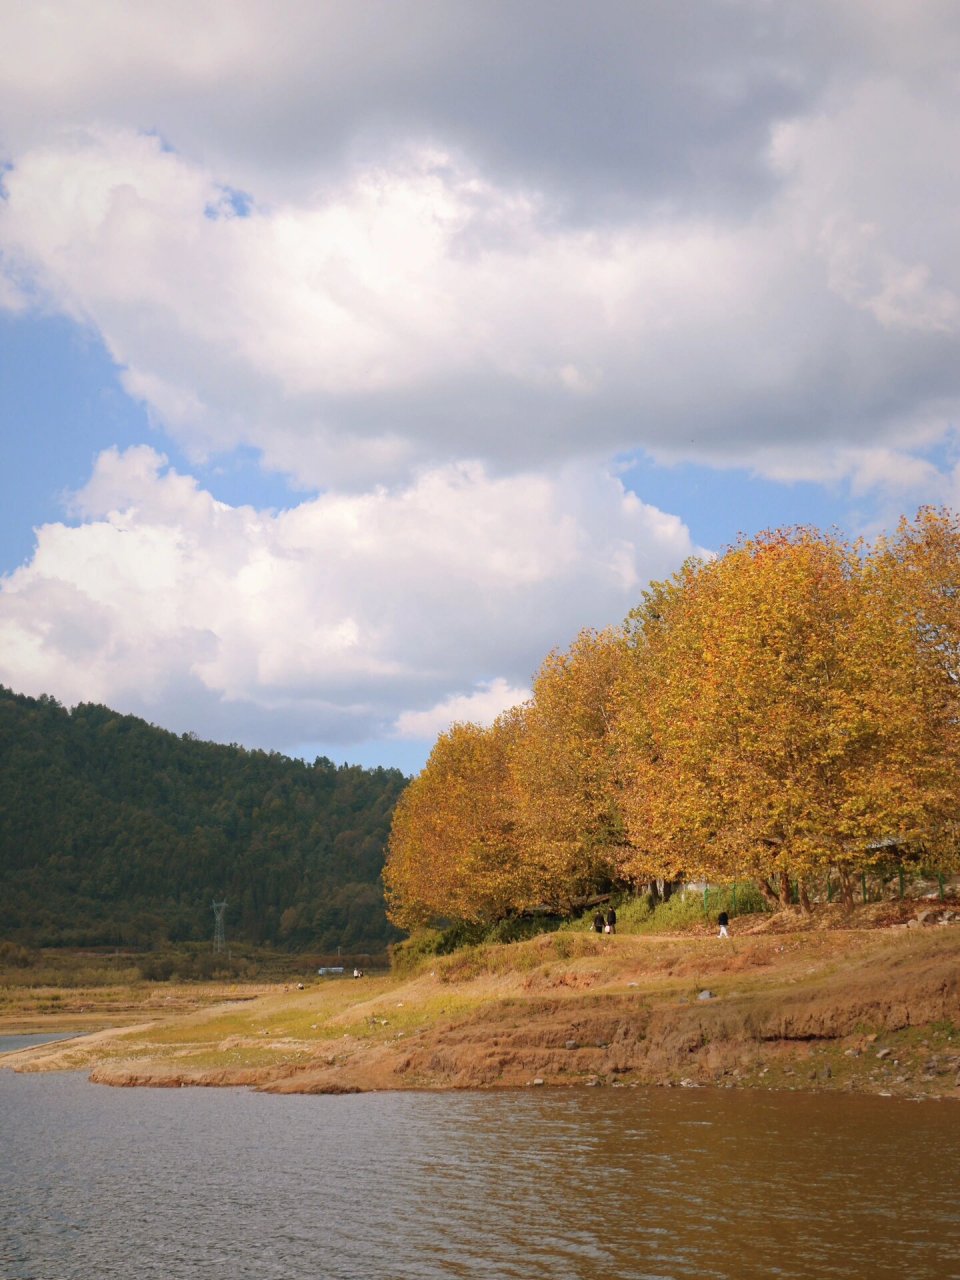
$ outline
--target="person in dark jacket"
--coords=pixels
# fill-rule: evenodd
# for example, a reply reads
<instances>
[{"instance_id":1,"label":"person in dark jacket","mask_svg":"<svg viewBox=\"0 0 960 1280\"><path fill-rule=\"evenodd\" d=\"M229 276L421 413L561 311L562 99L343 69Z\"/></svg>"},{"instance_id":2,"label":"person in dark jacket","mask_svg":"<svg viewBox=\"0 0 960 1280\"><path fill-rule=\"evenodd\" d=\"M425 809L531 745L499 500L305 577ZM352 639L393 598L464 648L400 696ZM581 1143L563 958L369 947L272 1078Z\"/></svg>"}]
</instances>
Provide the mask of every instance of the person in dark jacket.
<instances>
[{"instance_id":1,"label":"person in dark jacket","mask_svg":"<svg viewBox=\"0 0 960 1280\"><path fill-rule=\"evenodd\" d=\"M593 925L595 932L602 933L604 929L604 918L602 912L598 909L593 921Z\"/></svg>"},{"instance_id":2,"label":"person in dark jacket","mask_svg":"<svg viewBox=\"0 0 960 1280\"><path fill-rule=\"evenodd\" d=\"M728 930L729 918L727 911L721 911L718 916L719 934L719 938L729 938Z\"/></svg>"},{"instance_id":3,"label":"person in dark jacket","mask_svg":"<svg viewBox=\"0 0 960 1280\"><path fill-rule=\"evenodd\" d=\"M615 935L616 932L617 915L612 905L608 910L606 918L607 932Z\"/></svg>"}]
</instances>

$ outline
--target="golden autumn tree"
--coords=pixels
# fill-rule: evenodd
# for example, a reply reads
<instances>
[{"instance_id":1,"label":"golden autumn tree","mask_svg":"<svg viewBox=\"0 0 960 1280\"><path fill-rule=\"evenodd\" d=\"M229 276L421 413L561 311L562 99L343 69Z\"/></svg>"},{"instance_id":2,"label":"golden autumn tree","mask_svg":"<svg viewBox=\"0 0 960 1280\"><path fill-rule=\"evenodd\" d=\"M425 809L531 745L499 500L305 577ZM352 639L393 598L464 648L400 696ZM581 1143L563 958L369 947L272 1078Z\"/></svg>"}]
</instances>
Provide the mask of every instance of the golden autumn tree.
<instances>
[{"instance_id":1,"label":"golden autumn tree","mask_svg":"<svg viewBox=\"0 0 960 1280\"><path fill-rule=\"evenodd\" d=\"M408 929L439 920L494 921L506 915L524 895L524 873L517 856L508 761L509 748L518 731L520 712L504 713L490 729L471 723L456 724L439 737L423 771L404 791L395 811L384 873L389 919Z\"/></svg>"},{"instance_id":2,"label":"golden autumn tree","mask_svg":"<svg viewBox=\"0 0 960 1280\"><path fill-rule=\"evenodd\" d=\"M938 779L923 760L923 740L930 726L924 700L912 696L918 677L918 656L903 627L883 607L879 592L869 593L858 548L808 529L769 532L740 543L714 562L690 562L672 582L656 587L630 623L636 670L624 715L625 810L631 841L651 859L716 881L754 874L767 893L788 902L791 876L799 882L802 900L806 877L839 867L848 895L850 869L880 857L883 842L915 840L938 803Z\"/></svg>"},{"instance_id":3,"label":"golden autumn tree","mask_svg":"<svg viewBox=\"0 0 960 1280\"><path fill-rule=\"evenodd\" d=\"M690 560L669 582L653 583L620 632L583 632L567 652L548 655L535 679L532 701L500 717L491 729L459 724L440 737L422 775L409 786L396 809L385 876L392 920L407 927L433 920L491 921L541 902L565 910L590 891L614 880L757 878L765 897L787 903L794 885L807 906L807 884L837 869L849 903L854 873L872 864L912 861L944 869L958 863L960 831L960 524L949 512L925 509L871 549L805 528L767 532L739 543L714 561Z\"/></svg>"},{"instance_id":4,"label":"golden autumn tree","mask_svg":"<svg viewBox=\"0 0 960 1280\"><path fill-rule=\"evenodd\" d=\"M617 873L618 857L624 834L616 790L612 733L617 681L626 650L622 633L583 631L566 652L553 651L544 661L533 682L533 697L524 709L521 731L513 739L509 763L514 787L517 833L535 901L564 910L596 888L607 885Z\"/></svg>"},{"instance_id":5,"label":"golden autumn tree","mask_svg":"<svg viewBox=\"0 0 960 1280\"><path fill-rule=\"evenodd\" d=\"M955 514L945 509L923 507L912 521L902 517L894 536L879 538L869 561L874 583L883 593L887 608L907 623L927 660L937 667L944 677L944 693L960 696L960 522Z\"/></svg>"},{"instance_id":6,"label":"golden autumn tree","mask_svg":"<svg viewBox=\"0 0 960 1280\"><path fill-rule=\"evenodd\" d=\"M960 796L960 565L960 527L956 515L946 509L922 508L913 520L901 519L895 536L880 538L865 562L865 582L873 615L882 621L890 653L900 654L893 671L905 673L909 654L909 678L881 691L883 705L893 723L915 725L908 758L890 758L891 789L899 785L904 828L912 817L913 830L898 838L900 850L944 869L958 864Z\"/></svg>"},{"instance_id":7,"label":"golden autumn tree","mask_svg":"<svg viewBox=\"0 0 960 1280\"><path fill-rule=\"evenodd\" d=\"M690 589L703 562L692 559L669 582L651 583L644 595L644 603L631 612L624 627L625 650L615 691L617 705L613 723L614 769L626 839L620 850L618 869L621 876L636 885L656 880L668 882L702 871L704 840L699 824L684 825L674 807L673 795L696 783L696 776L684 783L682 761L676 753L665 754L669 744L661 726L669 717L672 698L663 696L674 683L673 705L678 701L679 688L670 672L677 666L684 642L698 647L696 628L684 624L686 606L691 604Z\"/></svg>"}]
</instances>

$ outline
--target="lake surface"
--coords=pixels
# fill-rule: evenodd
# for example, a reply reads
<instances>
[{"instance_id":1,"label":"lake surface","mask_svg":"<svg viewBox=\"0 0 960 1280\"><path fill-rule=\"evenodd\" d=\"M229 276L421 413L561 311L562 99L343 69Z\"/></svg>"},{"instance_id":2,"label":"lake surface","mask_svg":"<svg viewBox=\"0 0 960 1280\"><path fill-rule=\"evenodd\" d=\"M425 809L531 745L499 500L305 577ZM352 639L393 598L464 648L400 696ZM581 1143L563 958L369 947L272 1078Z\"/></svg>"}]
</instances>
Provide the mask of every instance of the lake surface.
<instances>
[{"instance_id":1,"label":"lake surface","mask_svg":"<svg viewBox=\"0 0 960 1280\"><path fill-rule=\"evenodd\" d=\"M275 1097L239 1090L121 1090L90 1085L82 1074L20 1075L0 1070L0 1276L5 1280L220 1280L224 1278L351 1280L520 1280L620 1280L830 1278L960 1280L960 1105L862 1097L702 1090L589 1089L522 1092Z\"/></svg>"},{"instance_id":2,"label":"lake surface","mask_svg":"<svg viewBox=\"0 0 960 1280\"><path fill-rule=\"evenodd\" d=\"M62 1031L55 1033L21 1034L15 1035L0 1035L0 1054L11 1051L53 1042L63 1039L75 1038L79 1033L72 1031Z\"/></svg>"}]
</instances>

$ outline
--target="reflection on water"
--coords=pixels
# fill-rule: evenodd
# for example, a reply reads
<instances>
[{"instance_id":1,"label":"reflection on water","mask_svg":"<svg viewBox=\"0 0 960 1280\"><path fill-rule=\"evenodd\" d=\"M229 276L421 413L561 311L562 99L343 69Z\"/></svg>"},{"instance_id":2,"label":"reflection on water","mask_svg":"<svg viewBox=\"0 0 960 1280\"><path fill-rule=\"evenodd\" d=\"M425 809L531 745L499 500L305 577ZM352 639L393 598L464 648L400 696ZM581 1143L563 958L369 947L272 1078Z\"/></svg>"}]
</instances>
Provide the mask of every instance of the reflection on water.
<instances>
[{"instance_id":1,"label":"reflection on water","mask_svg":"<svg viewBox=\"0 0 960 1280\"><path fill-rule=\"evenodd\" d=\"M896 1277L900 1280L960 1280L960 1106L844 1096L629 1089L281 1098L233 1090L113 1090L89 1085L81 1075L20 1076L0 1071L0 1276L14 1280L259 1277L385 1280L456 1278L714 1278Z\"/></svg>"}]
</instances>

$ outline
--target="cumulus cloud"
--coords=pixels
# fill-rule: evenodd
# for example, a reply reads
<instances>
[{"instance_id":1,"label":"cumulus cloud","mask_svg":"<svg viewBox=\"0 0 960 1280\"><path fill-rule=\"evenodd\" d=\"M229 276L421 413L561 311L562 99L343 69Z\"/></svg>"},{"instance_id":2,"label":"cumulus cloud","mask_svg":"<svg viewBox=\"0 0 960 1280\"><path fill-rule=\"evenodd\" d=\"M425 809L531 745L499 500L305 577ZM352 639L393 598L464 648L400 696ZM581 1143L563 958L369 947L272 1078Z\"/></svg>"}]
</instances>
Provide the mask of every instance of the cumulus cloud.
<instances>
[{"instance_id":1,"label":"cumulus cloud","mask_svg":"<svg viewBox=\"0 0 960 1280\"><path fill-rule=\"evenodd\" d=\"M511 687L501 676L493 680L481 683L479 687L467 694L449 696L431 708L421 711L405 711L397 718L393 732L396 737L427 741L431 741L456 722L472 722L489 726L501 712L527 701L531 695L531 689Z\"/></svg>"},{"instance_id":2,"label":"cumulus cloud","mask_svg":"<svg viewBox=\"0 0 960 1280\"><path fill-rule=\"evenodd\" d=\"M735 204L765 188L762 145L769 122L801 106L832 75L848 70L860 40L857 0L786 0L775 7L763 0L682 0L639 7L630 0L611 0L589 9L576 0L368 0L353 6L333 0L208 0L201 6L176 0L148 9L111 0L55 0L42 6L19 6L5 16L5 73L0 89L0 118L7 149L23 152L60 125L82 119L154 127L170 138L189 136L198 159L274 196L307 190L315 173L416 140L460 147L501 179L529 175L562 195L566 209L598 210L622 199Z\"/></svg>"},{"instance_id":3,"label":"cumulus cloud","mask_svg":"<svg viewBox=\"0 0 960 1280\"><path fill-rule=\"evenodd\" d=\"M953 215L960 196L960 121L954 108L960 25L943 0L684 0L649 6L618 0L590 8L575 0L370 0L360 5L254 0L135 7L115 0L56 0L6 13L0 104L0 308L64 313L102 338L128 391L195 464L243 448L314 496L279 512L223 504L148 448L105 452L72 506L76 523L43 525L32 561L2 581L0 617L6 678L20 687L188 717L199 707L218 736L347 740L424 730L462 712L487 716L525 683L545 652L583 626L618 619L647 577L669 572L692 549L685 525L625 492L610 470L637 453L869 493L934 500L952 491L953 475L933 462L960 417L960 261Z\"/></svg>"},{"instance_id":4,"label":"cumulus cloud","mask_svg":"<svg viewBox=\"0 0 960 1280\"><path fill-rule=\"evenodd\" d=\"M960 411L960 259L953 236L928 234L908 216L889 151L925 171L942 170L944 150L959 128L940 103L904 103L901 90L867 88L828 116L784 126L771 141L771 162L783 186L759 217L720 223L703 218L628 221L587 230L557 223L542 191L501 187L440 151L415 149L391 167L364 169L294 205L243 204L213 175L148 136L128 131L85 131L23 155L6 177L0 236L9 279L102 333L129 389L196 458L246 444L261 450L265 463L309 487L395 482L421 468L475 456L506 470L643 448L657 456L762 468L765 448L806 466L810 447L901 446L934 418L942 430ZM878 160L863 152L866 133L907 115L913 109L912 127L887 134ZM955 205L960 170L938 182Z\"/></svg>"},{"instance_id":5,"label":"cumulus cloud","mask_svg":"<svg viewBox=\"0 0 960 1280\"><path fill-rule=\"evenodd\" d=\"M390 731L405 738L455 717L486 718L524 696L526 682L547 651L585 626L620 620L650 577L665 574L694 549L681 522L642 503L604 471L492 477L478 464L431 470L406 487L357 495L323 495L280 513L228 506L165 464L164 457L145 446L101 454L90 481L73 499L80 524L41 527L32 561L0 581L0 679L27 692L51 691L65 701L96 700L149 715L158 705L215 719L220 736L239 736L272 720L271 741L288 747L300 740L354 742Z\"/></svg>"}]
</instances>

